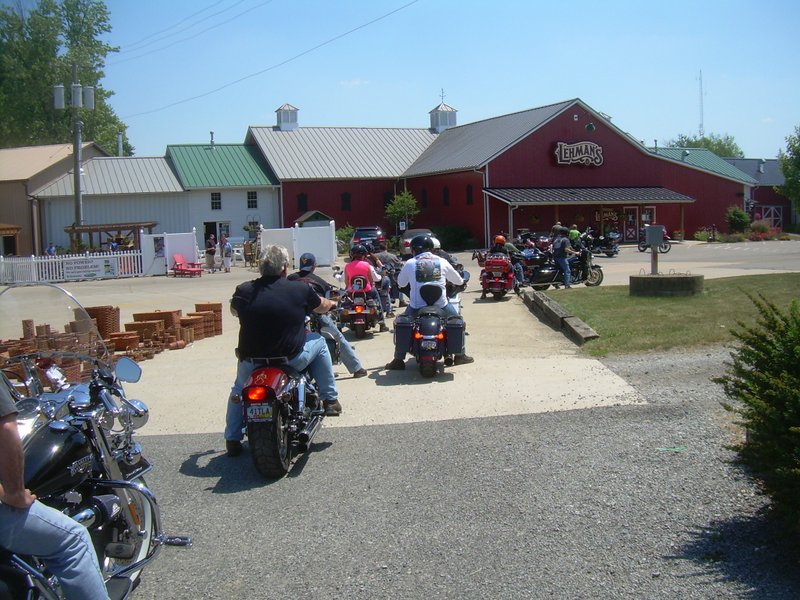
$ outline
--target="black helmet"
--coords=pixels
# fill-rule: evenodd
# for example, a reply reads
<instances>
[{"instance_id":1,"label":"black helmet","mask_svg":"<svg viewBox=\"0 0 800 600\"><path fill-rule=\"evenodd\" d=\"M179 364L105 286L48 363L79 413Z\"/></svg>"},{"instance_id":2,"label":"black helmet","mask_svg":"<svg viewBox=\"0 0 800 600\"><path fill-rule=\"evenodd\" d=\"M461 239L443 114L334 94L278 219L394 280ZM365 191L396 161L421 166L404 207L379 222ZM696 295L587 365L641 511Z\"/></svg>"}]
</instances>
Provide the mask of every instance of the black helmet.
<instances>
[{"instance_id":1,"label":"black helmet","mask_svg":"<svg viewBox=\"0 0 800 600\"><path fill-rule=\"evenodd\" d=\"M355 257L359 255L364 256L368 255L368 251L365 245L361 244L357 244L353 246L351 252L351 256Z\"/></svg>"},{"instance_id":2,"label":"black helmet","mask_svg":"<svg viewBox=\"0 0 800 600\"><path fill-rule=\"evenodd\" d=\"M429 252L433 250L434 246L433 242L430 236L426 235L418 235L411 239L410 246L414 256L424 252Z\"/></svg>"}]
</instances>

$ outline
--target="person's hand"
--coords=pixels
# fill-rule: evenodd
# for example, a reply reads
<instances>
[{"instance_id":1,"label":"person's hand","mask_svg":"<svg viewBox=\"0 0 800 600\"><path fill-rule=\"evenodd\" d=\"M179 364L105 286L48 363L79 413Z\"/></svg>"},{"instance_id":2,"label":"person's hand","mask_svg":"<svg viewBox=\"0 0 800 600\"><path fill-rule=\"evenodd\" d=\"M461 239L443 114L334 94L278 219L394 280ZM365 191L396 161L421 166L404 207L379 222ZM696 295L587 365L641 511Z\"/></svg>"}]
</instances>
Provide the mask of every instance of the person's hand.
<instances>
[{"instance_id":1,"label":"person's hand","mask_svg":"<svg viewBox=\"0 0 800 600\"><path fill-rule=\"evenodd\" d=\"M20 509L26 509L30 507L37 498L36 495L32 494L29 489L24 489L20 492L11 494L7 493L0 483L0 501L10 506Z\"/></svg>"}]
</instances>

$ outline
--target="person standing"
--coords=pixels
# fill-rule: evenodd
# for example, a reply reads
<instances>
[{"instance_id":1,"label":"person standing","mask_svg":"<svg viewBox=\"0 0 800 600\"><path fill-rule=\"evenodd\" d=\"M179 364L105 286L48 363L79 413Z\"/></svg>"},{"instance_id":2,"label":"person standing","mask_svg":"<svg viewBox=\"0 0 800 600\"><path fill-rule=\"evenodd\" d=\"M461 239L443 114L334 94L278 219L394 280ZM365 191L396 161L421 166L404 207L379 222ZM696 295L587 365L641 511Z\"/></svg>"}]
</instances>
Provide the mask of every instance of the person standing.
<instances>
[{"instance_id":1,"label":"person standing","mask_svg":"<svg viewBox=\"0 0 800 600\"><path fill-rule=\"evenodd\" d=\"M317 333L306 332L305 316L310 312L325 313L335 307L335 303L316 294L310 286L301 282L288 280L289 254L284 246L270 245L265 248L259 265L261 277L238 285L230 302L231 313L239 319L240 326L236 354L238 361L236 377L227 404L224 436L228 457L235 457L242 453L244 418L240 397L244 386L251 374L259 365L259 358L287 357L287 366L299 371L309 370L315 382L327 416L339 416L342 410L338 395L331 359L325 339Z\"/></svg>"},{"instance_id":2,"label":"person standing","mask_svg":"<svg viewBox=\"0 0 800 600\"><path fill-rule=\"evenodd\" d=\"M379 268L383 265L375 256L368 252L367 248L362 244L356 244L351 251L351 261L345 265L344 273L345 281L345 286L348 292L353 292L352 284L354 277L361 277L366 283L364 290L368 296L374 300L378 310L379 331L384 332L388 331L384 315L383 308L378 291L373 284L380 282L383 277L376 271L376 267ZM367 258L368 256L375 261L375 265Z\"/></svg>"},{"instance_id":3,"label":"person standing","mask_svg":"<svg viewBox=\"0 0 800 600\"><path fill-rule=\"evenodd\" d=\"M233 250L232 245L229 241L225 235L221 236L220 245L221 250L223 267L225 272L230 272L233 254Z\"/></svg>"},{"instance_id":4,"label":"person standing","mask_svg":"<svg viewBox=\"0 0 800 600\"><path fill-rule=\"evenodd\" d=\"M92 541L88 531L85 527L59 511L43 504L24 486L24 454L16 420L17 411L13 398L0 377L0 546L14 553L38 556L58 579L67 600L105 600L109 598Z\"/></svg>"},{"instance_id":5,"label":"person standing","mask_svg":"<svg viewBox=\"0 0 800 600\"><path fill-rule=\"evenodd\" d=\"M316 266L316 259L313 253L303 253L299 259L300 268L298 272L288 275L287 279L306 283L311 286L318 295L328 299L333 286L314 273ZM337 336L340 346L340 354L342 361L349 372L356 378L364 377L368 374L360 362L353 348L328 314L323 314L318 317L323 325L330 328L333 334Z\"/></svg>"},{"instance_id":6,"label":"person standing","mask_svg":"<svg viewBox=\"0 0 800 600\"><path fill-rule=\"evenodd\" d=\"M564 288L570 288L572 282L570 265L567 257L578 253L572 249L567 235L569 230L565 227L561 226L556 231L556 237L553 242L552 249L554 260L563 273Z\"/></svg>"},{"instance_id":7,"label":"person standing","mask_svg":"<svg viewBox=\"0 0 800 600\"><path fill-rule=\"evenodd\" d=\"M56 247L52 241L50 241L46 249L46 254L49 256L55 256L57 253Z\"/></svg>"},{"instance_id":8,"label":"person standing","mask_svg":"<svg viewBox=\"0 0 800 600\"><path fill-rule=\"evenodd\" d=\"M205 244L205 261L208 272L213 274L215 271L216 240L214 234L210 234Z\"/></svg>"}]
</instances>

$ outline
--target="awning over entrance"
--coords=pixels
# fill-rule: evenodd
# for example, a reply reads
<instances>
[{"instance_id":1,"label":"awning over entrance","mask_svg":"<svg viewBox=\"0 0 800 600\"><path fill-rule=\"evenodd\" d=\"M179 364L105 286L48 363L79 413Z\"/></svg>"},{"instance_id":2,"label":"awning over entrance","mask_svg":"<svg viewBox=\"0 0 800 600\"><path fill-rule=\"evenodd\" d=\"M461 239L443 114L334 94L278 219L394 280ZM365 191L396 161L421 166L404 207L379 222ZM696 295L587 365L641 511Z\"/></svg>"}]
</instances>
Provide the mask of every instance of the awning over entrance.
<instances>
[{"instance_id":1,"label":"awning over entrance","mask_svg":"<svg viewBox=\"0 0 800 600\"><path fill-rule=\"evenodd\" d=\"M21 226L14 225L12 224L0 223L0 236L17 236L21 230Z\"/></svg>"},{"instance_id":2,"label":"awning over entrance","mask_svg":"<svg viewBox=\"0 0 800 600\"><path fill-rule=\"evenodd\" d=\"M660 187L642 187L638 188L484 188L484 193L511 206L542 205L582 205L663 204L687 204L695 202L694 198Z\"/></svg>"}]
</instances>

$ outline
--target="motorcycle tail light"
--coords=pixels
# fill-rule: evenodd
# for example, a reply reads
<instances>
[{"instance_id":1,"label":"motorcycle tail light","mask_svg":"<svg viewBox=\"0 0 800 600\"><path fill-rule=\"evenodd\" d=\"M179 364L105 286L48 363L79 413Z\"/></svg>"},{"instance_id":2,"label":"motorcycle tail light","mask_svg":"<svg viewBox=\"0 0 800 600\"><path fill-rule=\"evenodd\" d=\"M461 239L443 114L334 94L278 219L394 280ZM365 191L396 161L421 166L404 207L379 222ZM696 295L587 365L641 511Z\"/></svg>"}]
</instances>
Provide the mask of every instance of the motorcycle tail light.
<instances>
[{"instance_id":1,"label":"motorcycle tail light","mask_svg":"<svg viewBox=\"0 0 800 600\"><path fill-rule=\"evenodd\" d=\"M355 307L355 312L357 313L361 313L364 311L364 307L360 305L359 305Z\"/></svg>"},{"instance_id":2,"label":"motorcycle tail light","mask_svg":"<svg viewBox=\"0 0 800 600\"><path fill-rule=\"evenodd\" d=\"M444 336L444 332L440 332L436 337L437 340L444 340L445 334Z\"/></svg>"},{"instance_id":3,"label":"motorcycle tail light","mask_svg":"<svg viewBox=\"0 0 800 600\"><path fill-rule=\"evenodd\" d=\"M415 331L413 335L414 339L418 340L423 338L423 336L419 331Z\"/></svg>"},{"instance_id":4,"label":"motorcycle tail light","mask_svg":"<svg viewBox=\"0 0 800 600\"><path fill-rule=\"evenodd\" d=\"M274 391L270 388L266 386L250 386L243 391L243 396L246 401L258 403L267 401L274 400Z\"/></svg>"}]
</instances>

